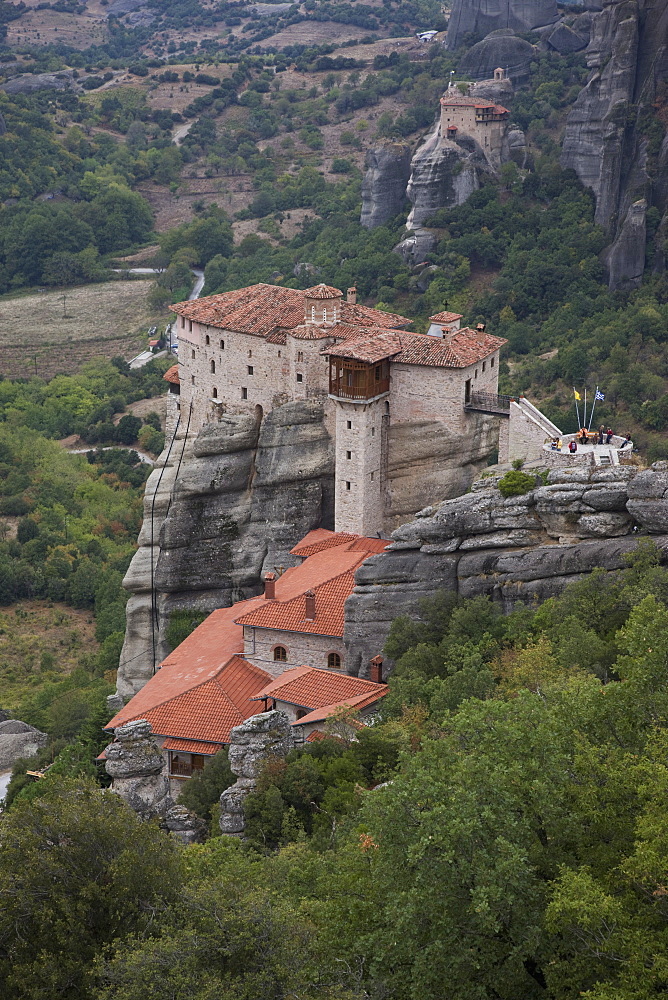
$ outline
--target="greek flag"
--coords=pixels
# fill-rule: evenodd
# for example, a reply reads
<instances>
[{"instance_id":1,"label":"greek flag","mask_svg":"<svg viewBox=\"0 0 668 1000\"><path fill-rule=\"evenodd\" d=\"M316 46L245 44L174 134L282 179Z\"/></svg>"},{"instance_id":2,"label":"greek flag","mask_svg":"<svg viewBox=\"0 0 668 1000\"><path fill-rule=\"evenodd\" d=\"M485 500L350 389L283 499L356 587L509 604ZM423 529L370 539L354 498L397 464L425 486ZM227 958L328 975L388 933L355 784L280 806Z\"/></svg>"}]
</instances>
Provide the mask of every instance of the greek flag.
<instances>
[{"instance_id":1,"label":"greek flag","mask_svg":"<svg viewBox=\"0 0 668 1000\"><path fill-rule=\"evenodd\" d=\"M596 390L595 396L595 400L598 401L602 401L606 398L605 397L604 393L603 393L598 390Z\"/></svg>"}]
</instances>

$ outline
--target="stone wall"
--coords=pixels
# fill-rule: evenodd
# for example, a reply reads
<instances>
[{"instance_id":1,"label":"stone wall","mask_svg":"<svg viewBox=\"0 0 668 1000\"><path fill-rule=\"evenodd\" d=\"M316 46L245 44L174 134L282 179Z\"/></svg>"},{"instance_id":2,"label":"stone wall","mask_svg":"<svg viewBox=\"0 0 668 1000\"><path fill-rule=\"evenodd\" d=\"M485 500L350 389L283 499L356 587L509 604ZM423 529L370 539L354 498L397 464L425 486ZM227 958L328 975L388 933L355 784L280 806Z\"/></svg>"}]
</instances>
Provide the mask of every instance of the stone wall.
<instances>
[{"instance_id":1,"label":"stone wall","mask_svg":"<svg viewBox=\"0 0 668 1000\"><path fill-rule=\"evenodd\" d=\"M630 466L596 471L582 468L552 470L546 486L538 479L536 488L525 495L504 499L497 488L498 476L477 481L469 494L425 508L415 519L395 531L390 551L370 558L357 570L355 591L346 603L345 641L347 648L346 670L365 676L370 659L381 651L393 619L402 614L418 614L420 599L433 596L440 589L453 590L466 597L486 594L509 612L518 601L532 602L545 600L598 567L614 571L625 566L624 556L635 548L643 532L651 535L662 550L668 552L668 469L660 467L639 472Z\"/></svg>"},{"instance_id":2,"label":"stone wall","mask_svg":"<svg viewBox=\"0 0 668 1000\"><path fill-rule=\"evenodd\" d=\"M368 403L338 402L336 406L336 472L335 495L335 530L374 536L385 529L384 508L384 494L387 472L387 447L383 448L384 438L386 445L388 421L383 418L390 408L387 395Z\"/></svg>"},{"instance_id":3,"label":"stone wall","mask_svg":"<svg viewBox=\"0 0 668 1000\"><path fill-rule=\"evenodd\" d=\"M327 668L328 653L338 653L342 662L342 670L345 670L345 647L342 638L272 629L244 626L244 657L257 666L276 677L288 669L303 665L307 665L323 669ZM279 645L285 647L287 654L287 661L274 661L274 648Z\"/></svg>"}]
</instances>

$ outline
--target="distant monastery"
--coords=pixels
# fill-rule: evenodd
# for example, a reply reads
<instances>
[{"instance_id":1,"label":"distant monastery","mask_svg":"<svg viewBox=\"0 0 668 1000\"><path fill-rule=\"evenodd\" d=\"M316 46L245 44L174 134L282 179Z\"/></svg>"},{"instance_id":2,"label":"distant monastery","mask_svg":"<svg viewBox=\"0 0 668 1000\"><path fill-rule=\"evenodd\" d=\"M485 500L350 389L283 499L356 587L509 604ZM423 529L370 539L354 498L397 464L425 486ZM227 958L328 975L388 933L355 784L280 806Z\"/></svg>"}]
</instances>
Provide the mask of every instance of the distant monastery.
<instances>
[{"instance_id":1,"label":"distant monastery","mask_svg":"<svg viewBox=\"0 0 668 1000\"><path fill-rule=\"evenodd\" d=\"M263 284L176 305L180 363L166 375L170 388L168 438L179 415L193 433L227 413L250 413L259 423L265 413L290 401L317 400L324 404L324 421L335 446L335 531L367 535L382 535L445 489L437 480L443 469L477 463L469 480L496 445L497 422L483 416L497 411L478 405L483 398L497 399L499 352L505 341L478 329L460 328L461 315L445 312L432 316L428 334L407 332L408 318L357 304L355 288L350 288L345 299L341 290L322 284L303 291ZM462 492L469 483L458 482L455 490Z\"/></svg>"}]
</instances>

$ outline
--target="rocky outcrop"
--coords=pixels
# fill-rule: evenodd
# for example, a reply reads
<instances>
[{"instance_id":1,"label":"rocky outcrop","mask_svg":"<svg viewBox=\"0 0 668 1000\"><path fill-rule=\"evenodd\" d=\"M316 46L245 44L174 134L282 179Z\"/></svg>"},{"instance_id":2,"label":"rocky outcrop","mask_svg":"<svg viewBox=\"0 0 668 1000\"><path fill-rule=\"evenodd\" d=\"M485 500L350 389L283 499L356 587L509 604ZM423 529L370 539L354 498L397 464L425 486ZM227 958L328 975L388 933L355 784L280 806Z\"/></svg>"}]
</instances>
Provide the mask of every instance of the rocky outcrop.
<instances>
[{"instance_id":1,"label":"rocky outcrop","mask_svg":"<svg viewBox=\"0 0 668 1000\"><path fill-rule=\"evenodd\" d=\"M46 734L24 722L7 718L0 722L0 772L10 770L19 759L34 757L42 747L46 745L48 738Z\"/></svg>"},{"instance_id":2,"label":"rocky outcrop","mask_svg":"<svg viewBox=\"0 0 668 1000\"><path fill-rule=\"evenodd\" d=\"M11 78L0 84L0 89L9 94L30 94L42 90L70 90L80 91L81 87L76 81L71 70L67 70L56 73L34 74L24 74Z\"/></svg>"},{"instance_id":3,"label":"rocky outcrop","mask_svg":"<svg viewBox=\"0 0 668 1000\"><path fill-rule=\"evenodd\" d=\"M471 138L466 145L453 142L441 137L439 126L426 137L412 159L410 179L408 183L407 194L412 206L407 222L407 229L418 229L439 209L463 204L474 190L479 189L481 177L490 173L490 168L482 150Z\"/></svg>"},{"instance_id":4,"label":"rocky outcrop","mask_svg":"<svg viewBox=\"0 0 668 1000\"><path fill-rule=\"evenodd\" d=\"M645 264L646 222L647 202L642 198L629 207L617 237L612 245L604 252L603 257L607 270L610 289L628 290L641 285Z\"/></svg>"},{"instance_id":5,"label":"rocky outcrop","mask_svg":"<svg viewBox=\"0 0 668 1000\"><path fill-rule=\"evenodd\" d=\"M458 48L472 35L481 37L495 30L508 28L523 32L555 22L558 17L556 0L454 0L451 12L446 39L446 49L453 50Z\"/></svg>"},{"instance_id":6,"label":"rocky outcrop","mask_svg":"<svg viewBox=\"0 0 668 1000\"><path fill-rule=\"evenodd\" d=\"M531 61L536 57L536 49L527 41L518 37L509 29L502 29L491 33L468 50L459 62L458 70L464 77L476 80L488 80L492 78L496 68L501 67L505 69L513 85L521 85L529 79Z\"/></svg>"},{"instance_id":7,"label":"rocky outcrop","mask_svg":"<svg viewBox=\"0 0 668 1000\"><path fill-rule=\"evenodd\" d=\"M104 750L106 761L105 768L112 780L112 790L122 798L143 820L157 816L162 817L173 804L169 791L169 780L165 772L165 760L152 734L150 722L144 720L136 720L114 729L114 741Z\"/></svg>"},{"instance_id":8,"label":"rocky outcrop","mask_svg":"<svg viewBox=\"0 0 668 1000\"><path fill-rule=\"evenodd\" d=\"M143 720L136 720L114 729L114 740L104 751L106 760L105 768L112 780L112 791L117 794L144 820L159 818L163 829L186 845L204 840L207 824L184 807L174 803L170 795L165 759L152 734L150 722Z\"/></svg>"},{"instance_id":9,"label":"rocky outcrop","mask_svg":"<svg viewBox=\"0 0 668 1000\"><path fill-rule=\"evenodd\" d=\"M595 219L610 234L611 244L604 256L610 264L610 285L614 288L636 284L638 257L627 252L630 226L637 235L642 227L640 202L657 207L662 215L668 208L666 186L660 156L651 163L644 128L640 126L641 116L652 113L659 86L668 71L668 6L645 0L606 0L601 11L591 15L591 37L586 55L591 74L569 114L563 143L562 166L574 168L582 182L594 192L596 199ZM618 241L623 245L616 251Z\"/></svg>"},{"instance_id":10,"label":"rocky outcrop","mask_svg":"<svg viewBox=\"0 0 668 1000\"><path fill-rule=\"evenodd\" d=\"M231 730L228 754L230 769L237 777L236 783L225 790L220 796L220 828L224 835L241 836L245 828L243 804L246 797L254 789L262 767L269 758L284 758L294 746L293 732L287 716L283 712L271 711L254 716Z\"/></svg>"},{"instance_id":11,"label":"rocky outcrop","mask_svg":"<svg viewBox=\"0 0 668 1000\"><path fill-rule=\"evenodd\" d=\"M668 469L655 468L638 473L633 468L619 467L607 470L571 469L550 471L547 486L539 478L535 489L524 495L504 499L497 488L498 476L475 482L470 493L423 510L415 519L394 531L391 549L366 561L357 571L355 591L346 604L345 638L350 672L365 673L369 660L382 649L393 619L402 614L418 613L420 600L442 589L453 590L465 597L487 595L509 612L518 601L543 601L598 567L613 571L624 567L626 554L637 546L640 531L649 532L668 558Z\"/></svg>"},{"instance_id":12,"label":"rocky outcrop","mask_svg":"<svg viewBox=\"0 0 668 1000\"><path fill-rule=\"evenodd\" d=\"M566 55L584 49L588 43L588 37L575 31L567 25L562 22L555 26L554 30L550 32L547 38L547 45L562 55Z\"/></svg>"},{"instance_id":13,"label":"rocky outcrop","mask_svg":"<svg viewBox=\"0 0 668 1000\"><path fill-rule=\"evenodd\" d=\"M398 244L392 249L399 254L408 266L415 267L426 262L437 247L438 240L436 234L429 230L420 228L410 233Z\"/></svg>"},{"instance_id":14,"label":"rocky outcrop","mask_svg":"<svg viewBox=\"0 0 668 1000\"><path fill-rule=\"evenodd\" d=\"M144 685L170 650L165 635L171 612L194 609L207 613L259 592L261 575L277 566L288 567L296 562L288 551L312 528L332 525L333 456L321 402L306 401L277 406L258 423L247 415L226 414L218 423L208 425L192 440L185 440L181 430L169 454L166 450L148 480L144 499L144 519L138 547L123 584L131 594L126 611L126 635L118 673L118 693L125 702Z\"/></svg>"},{"instance_id":15,"label":"rocky outcrop","mask_svg":"<svg viewBox=\"0 0 668 1000\"><path fill-rule=\"evenodd\" d=\"M384 141L367 151L365 163L365 174L362 186L362 207L360 221L361 225L369 229L383 225L402 209L406 196L406 188L410 174L411 156L411 148L407 143L392 141Z\"/></svg>"}]
</instances>

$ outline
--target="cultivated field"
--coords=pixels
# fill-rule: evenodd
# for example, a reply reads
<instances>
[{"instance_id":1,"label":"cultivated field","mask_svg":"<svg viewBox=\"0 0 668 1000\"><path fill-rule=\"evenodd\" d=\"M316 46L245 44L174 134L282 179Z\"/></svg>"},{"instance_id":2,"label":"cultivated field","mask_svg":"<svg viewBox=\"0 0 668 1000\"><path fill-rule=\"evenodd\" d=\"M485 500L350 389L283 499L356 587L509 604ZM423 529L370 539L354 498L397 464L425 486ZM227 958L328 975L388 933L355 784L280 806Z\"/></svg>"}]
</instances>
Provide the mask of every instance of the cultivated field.
<instances>
[{"instance_id":1,"label":"cultivated field","mask_svg":"<svg viewBox=\"0 0 668 1000\"><path fill-rule=\"evenodd\" d=\"M107 36L106 19L94 16L70 14L47 9L41 10L29 10L20 18L8 24L7 37L7 45L12 46L63 44L78 49L85 49L93 45L103 43Z\"/></svg>"},{"instance_id":2,"label":"cultivated field","mask_svg":"<svg viewBox=\"0 0 668 1000\"><path fill-rule=\"evenodd\" d=\"M7 377L26 377L36 374L42 377L51 377L59 373L77 372L85 362L95 357L133 356L145 346L148 326L160 319L148 307L147 297L151 286L151 281L136 280L132 281L116 281L17 297L0 299L0 346L2 353L0 372Z\"/></svg>"}]
</instances>

